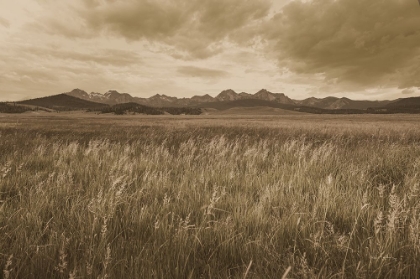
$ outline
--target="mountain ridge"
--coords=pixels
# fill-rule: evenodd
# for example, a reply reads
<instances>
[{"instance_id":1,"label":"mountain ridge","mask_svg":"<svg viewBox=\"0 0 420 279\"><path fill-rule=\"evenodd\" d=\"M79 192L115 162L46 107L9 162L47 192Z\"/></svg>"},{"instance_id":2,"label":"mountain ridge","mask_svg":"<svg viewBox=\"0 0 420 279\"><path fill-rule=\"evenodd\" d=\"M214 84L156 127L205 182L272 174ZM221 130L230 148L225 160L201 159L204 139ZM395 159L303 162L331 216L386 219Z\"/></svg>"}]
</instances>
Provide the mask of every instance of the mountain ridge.
<instances>
[{"instance_id":1,"label":"mountain ridge","mask_svg":"<svg viewBox=\"0 0 420 279\"><path fill-rule=\"evenodd\" d=\"M129 114L164 115L162 114L179 115L198 115L202 113L201 109L196 107L166 107L158 108L144 105L133 102L129 102L111 105L86 100L62 93L60 94L37 98L13 103L14 104L0 103L0 112L9 113L21 113L27 111L43 110L60 112L61 111L87 111L99 113L113 113L118 115ZM84 95L84 97L89 98L89 94L86 94L79 89L79 93ZM109 92L108 96L116 93L114 92Z\"/></svg>"},{"instance_id":2,"label":"mountain ridge","mask_svg":"<svg viewBox=\"0 0 420 279\"><path fill-rule=\"evenodd\" d=\"M359 114L420 113L420 97L401 98L394 100L377 101L361 100L354 100L344 97L340 98L336 97L317 98L313 97L302 100L293 100L283 93L275 93L262 89L253 94L244 92L238 93L231 89L224 90L214 97L207 94L202 96L194 96L190 98L180 98L169 96L165 94L156 94L148 98L134 97L128 93L121 93L115 90L109 90L103 94L95 92L88 93L81 89L75 89L69 92L13 103L22 106L28 106L32 109L49 109L57 111L87 110L92 111L113 112L117 114L126 113L136 113L155 114L154 108L160 113L177 114L200 114L200 109L207 109L220 111L239 108L246 109L261 107L299 112L321 114ZM5 104L1 107L0 112L23 111L24 108Z\"/></svg>"},{"instance_id":3,"label":"mountain ridge","mask_svg":"<svg viewBox=\"0 0 420 279\"><path fill-rule=\"evenodd\" d=\"M318 98L312 97L302 100L293 100L283 93L275 93L271 92L266 89L262 89L254 94L244 92L238 93L231 89L222 90L215 98L207 94L202 96L197 95L190 98L179 98L170 96L163 94L156 94L148 98L135 97L127 93L121 93L115 90L110 90L103 94L95 92L88 93L80 89L75 89L69 92L63 93L71 96L90 101L112 105L132 102L153 107L176 107L195 106L215 102L220 102L244 100L251 99L268 101L276 103L317 108L330 110L341 109L359 109L363 110L371 108L383 107L397 100L390 101L388 100L381 101L361 100L354 100L344 97L340 98L331 96L323 98Z\"/></svg>"}]
</instances>

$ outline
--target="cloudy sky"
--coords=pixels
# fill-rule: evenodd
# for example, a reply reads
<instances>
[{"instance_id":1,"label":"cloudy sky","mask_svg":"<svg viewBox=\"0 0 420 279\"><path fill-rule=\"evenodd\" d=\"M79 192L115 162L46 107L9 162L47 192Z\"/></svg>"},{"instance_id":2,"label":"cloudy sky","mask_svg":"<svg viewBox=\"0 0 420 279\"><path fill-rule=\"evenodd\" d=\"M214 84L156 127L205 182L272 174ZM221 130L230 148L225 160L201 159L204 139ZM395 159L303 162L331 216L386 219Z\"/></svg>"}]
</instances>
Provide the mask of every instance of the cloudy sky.
<instances>
[{"instance_id":1,"label":"cloudy sky","mask_svg":"<svg viewBox=\"0 0 420 279\"><path fill-rule=\"evenodd\" d=\"M276 92L283 92L291 98L302 99L309 97L344 96L356 99L387 99L420 95L420 5L416 0L185 0L0 0L0 100L17 100L67 92L75 88L102 93L112 89L142 97L163 94L179 97L209 94L214 96L224 89L254 93L263 88Z\"/></svg>"}]
</instances>

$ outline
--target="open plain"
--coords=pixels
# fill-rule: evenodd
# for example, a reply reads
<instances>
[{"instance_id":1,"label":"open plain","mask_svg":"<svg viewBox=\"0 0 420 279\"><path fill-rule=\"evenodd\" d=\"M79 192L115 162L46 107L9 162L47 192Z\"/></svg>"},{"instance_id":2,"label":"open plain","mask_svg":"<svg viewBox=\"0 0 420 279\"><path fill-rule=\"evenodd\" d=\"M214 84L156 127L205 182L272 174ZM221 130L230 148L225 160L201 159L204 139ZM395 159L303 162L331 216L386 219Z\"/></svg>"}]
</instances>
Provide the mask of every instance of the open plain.
<instances>
[{"instance_id":1,"label":"open plain","mask_svg":"<svg viewBox=\"0 0 420 279\"><path fill-rule=\"evenodd\" d=\"M91 113L62 113L32 112L16 115L0 114L0 259L3 278L420 278L420 180L420 115L321 115L299 114L268 115L134 116L98 115Z\"/></svg>"}]
</instances>

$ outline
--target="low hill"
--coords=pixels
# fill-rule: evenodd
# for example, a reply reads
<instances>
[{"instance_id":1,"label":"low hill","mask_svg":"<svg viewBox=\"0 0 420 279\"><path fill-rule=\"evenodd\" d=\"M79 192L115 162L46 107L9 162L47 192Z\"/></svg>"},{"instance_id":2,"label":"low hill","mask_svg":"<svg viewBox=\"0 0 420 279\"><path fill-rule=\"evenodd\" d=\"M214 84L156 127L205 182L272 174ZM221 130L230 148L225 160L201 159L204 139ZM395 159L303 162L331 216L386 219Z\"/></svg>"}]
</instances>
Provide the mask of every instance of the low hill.
<instances>
[{"instance_id":1,"label":"low hill","mask_svg":"<svg viewBox=\"0 0 420 279\"><path fill-rule=\"evenodd\" d=\"M379 107L383 106L389 103L391 101L379 101L357 100L353 100L344 97L342 98L333 97L319 98L312 97L307 99L299 101L295 101L296 104L306 106L313 107L330 110L341 109L360 110L364 110L368 108L372 108Z\"/></svg>"},{"instance_id":2,"label":"low hill","mask_svg":"<svg viewBox=\"0 0 420 279\"><path fill-rule=\"evenodd\" d=\"M409 98L405 98L399 99L384 106L386 108L404 108L419 109L420 111L420 97L411 97Z\"/></svg>"},{"instance_id":3,"label":"low hill","mask_svg":"<svg viewBox=\"0 0 420 279\"><path fill-rule=\"evenodd\" d=\"M85 100L64 94L59 94L57 95L27 100L19 102L17 104L21 104L34 106L48 108L60 111L82 110L91 109L98 109L103 108L108 106L104 104Z\"/></svg>"},{"instance_id":4,"label":"low hill","mask_svg":"<svg viewBox=\"0 0 420 279\"><path fill-rule=\"evenodd\" d=\"M268 107L257 106L253 107L238 107L230 108L225 110L207 109L206 110L206 114L217 115L238 115L245 116L250 115L248 116L257 115L286 115L305 114L305 113L292 110L287 110L278 108Z\"/></svg>"},{"instance_id":5,"label":"low hill","mask_svg":"<svg viewBox=\"0 0 420 279\"><path fill-rule=\"evenodd\" d=\"M113 113L118 115L129 114L137 114L158 115L168 114L177 115L198 115L202 113L201 109L197 108L183 107L168 107L158 108L147 106L132 102L128 102L130 103L119 104L104 108L98 110L103 113Z\"/></svg>"},{"instance_id":6,"label":"low hill","mask_svg":"<svg viewBox=\"0 0 420 279\"><path fill-rule=\"evenodd\" d=\"M231 108L240 107L268 107L286 109L293 110L296 106L292 105L273 102L264 100L256 99L240 99L242 100L224 101L215 102L207 103L201 103L197 105L196 106L196 107L207 108L212 108L220 110L226 110Z\"/></svg>"},{"instance_id":7,"label":"low hill","mask_svg":"<svg viewBox=\"0 0 420 279\"><path fill-rule=\"evenodd\" d=\"M387 104L387 105L380 107L373 107L367 109L368 114L369 113L378 114L386 114L405 113L416 114L420 113L420 97L412 97L408 98L404 98L398 99Z\"/></svg>"},{"instance_id":8,"label":"low hill","mask_svg":"<svg viewBox=\"0 0 420 279\"><path fill-rule=\"evenodd\" d=\"M313 107L298 105L280 103L263 100L255 99L246 99L242 100L226 101L221 102L203 103L196 106L203 108L210 108L220 110L226 110L238 107L246 108L261 107L274 108L292 111L305 113L322 114L363 114L367 112L365 110L351 109L324 109Z\"/></svg>"}]
</instances>

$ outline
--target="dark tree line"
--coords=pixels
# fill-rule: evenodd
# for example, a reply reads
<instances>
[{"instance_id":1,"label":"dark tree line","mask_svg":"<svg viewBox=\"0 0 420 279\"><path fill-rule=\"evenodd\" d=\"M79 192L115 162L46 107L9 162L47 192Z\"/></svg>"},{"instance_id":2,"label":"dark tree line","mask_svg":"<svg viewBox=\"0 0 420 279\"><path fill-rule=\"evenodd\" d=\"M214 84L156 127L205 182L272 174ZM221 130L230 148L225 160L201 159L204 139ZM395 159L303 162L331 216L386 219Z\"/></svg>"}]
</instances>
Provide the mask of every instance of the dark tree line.
<instances>
[{"instance_id":1,"label":"dark tree line","mask_svg":"<svg viewBox=\"0 0 420 279\"><path fill-rule=\"evenodd\" d=\"M34 109L29 108L29 107L17 105L15 103L11 104L7 103L0 103L0 112L3 113L22 113L28 111L33 111Z\"/></svg>"},{"instance_id":2,"label":"dark tree line","mask_svg":"<svg viewBox=\"0 0 420 279\"><path fill-rule=\"evenodd\" d=\"M126 103L122 104L118 104L113 106L103 108L99 110L102 113L113 113L117 115L131 114L135 113L139 114L156 115L162 115L167 113L173 115L183 115L181 114L190 115L200 115L202 112L200 108L180 107L165 107L159 108L151 107L135 103Z\"/></svg>"}]
</instances>

